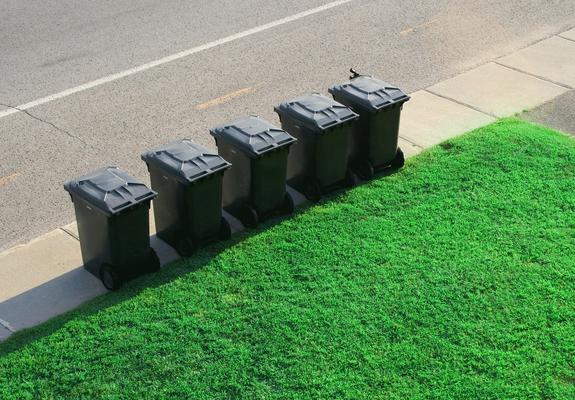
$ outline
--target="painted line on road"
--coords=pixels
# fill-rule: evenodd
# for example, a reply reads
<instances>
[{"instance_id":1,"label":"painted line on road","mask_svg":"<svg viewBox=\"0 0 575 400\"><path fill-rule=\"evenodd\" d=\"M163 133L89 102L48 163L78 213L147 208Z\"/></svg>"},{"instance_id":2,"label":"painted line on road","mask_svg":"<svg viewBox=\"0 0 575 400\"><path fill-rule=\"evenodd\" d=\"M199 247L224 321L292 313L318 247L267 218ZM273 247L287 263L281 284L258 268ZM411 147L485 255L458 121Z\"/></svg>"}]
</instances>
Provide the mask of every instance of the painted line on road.
<instances>
[{"instance_id":1,"label":"painted line on road","mask_svg":"<svg viewBox=\"0 0 575 400\"><path fill-rule=\"evenodd\" d=\"M81 85L47 96L15 107L11 109L0 111L0 119L12 114L54 101L104 84L130 76L179 59L243 38L315 14L349 3L354 0L338 0L314 8L255 27L217 40L152 61L145 64L103 77Z\"/></svg>"},{"instance_id":2,"label":"painted line on road","mask_svg":"<svg viewBox=\"0 0 575 400\"><path fill-rule=\"evenodd\" d=\"M195 109L200 110L204 110L211 107L222 104L235 98L240 97L246 94L253 93L256 89L253 87L248 87L241 89L224 95L213 99L195 106Z\"/></svg>"},{"instance_id":3,"label":"painted line on road","mask_svg":"<svg viewBox=\"0 0 575 400\"><path fill-rule=\"evenodd\" d=\"M438 22L438 19L433 19L428 21L427 21L414 27L407 28L401 31L399 35L406 35L414 32L420 29L424 28L437 22Z\"/></svg>"},{"instance_id":4,"label":"painted line on road","mask_svg":"<svg viewBox=\"0 0 575 400\"><path fill-rule=\"evenodd\" d=\"M17 172L1 177L0 178L0 186L3 186L8 184L16 179L23 174L19 173L21 172Z\"/></svg>"}]
</instances>

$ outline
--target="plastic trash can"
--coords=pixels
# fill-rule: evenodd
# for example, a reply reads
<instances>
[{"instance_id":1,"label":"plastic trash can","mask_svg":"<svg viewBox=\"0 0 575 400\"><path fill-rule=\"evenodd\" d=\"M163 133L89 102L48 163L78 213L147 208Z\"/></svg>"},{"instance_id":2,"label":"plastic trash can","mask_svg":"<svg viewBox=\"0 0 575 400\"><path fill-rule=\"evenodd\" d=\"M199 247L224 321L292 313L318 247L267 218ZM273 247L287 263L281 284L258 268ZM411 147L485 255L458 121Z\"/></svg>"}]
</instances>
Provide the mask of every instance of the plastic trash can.
<instances>
[{"instance_id":1,"label":"plastic trash can","mask_svg":"<svg viewBox=\"0 0 575 400\"><path fill-rule=\"evenodd\" d=\"M154 214L157 236L173 247L183 256L190 256L202 245L218 239L225 240L230 239L231 231L229 224L222 215L222 180L224 173L231 164L212 151L189 140L179 140L144 153L141 157L147 164L150 175L152 189L159 194L154 200Z\"/></svg>"},{"instance_id":2,"label":"plastic trash can","mask_svg":"<svg viewBox=\"0 0 575 400\"><path fill-rule=\"evenodd\" d=\"M256 116L250 116L213 128L210 132L215 139L219 154L231 162L233 166L224 178L224 186L223 199L224 209L237 218L247 227L255 227L262 220L273 215L288 214L294 211L294 203L286 188L287 161L291 145L297 140L284 131Z\"/></svg>"},{"instance_id":3,"label":"plastic trash can","mask_svg":"<svg viewBox=\"0 0 575 400\"><path fill-rule=\"evenodd\" d=\"M110 290L116 290L127 280L148 272L157 271L160 267L159 260L155 252L150 246L148 214L151 200L156 194L145 185L116 167L105 167L66 183L64 187L70 194L74 205L84 266L90 272L101 279L105 287Z\"/></svg>"},{"instance_id":4,"label":"plastic trash can","mask_svg":"<svg viewBox=\"0 0 575 400\"><path fill-rule=\"evenodd\" d=\"M353 186L354 178L348 167L348 145L354 122L358 119L358 115L349 108L327 97L314 93L284 102L274 108L279 116L282 128L298 139L298 143L290 153L288 164L288 183L301 192L311 201L318 201L323 194L339 187Z\"/></svg>"},{"instance_id":5,"label":"plastic trash can","mask_svg":"<svg viewBox=\"0 0 575 400\"><path fill-rule=\"evenodd\" d=\"M400 168L404 165L404 155L398 144L400 116L403 104L411 98L398 88L383 81L366 75L355 74L350 81L333 86L329 90L335 100L350 107L361 116L354 128L350 145L350 165L360 178L367 180L372 179L375 172L389 167Z\"/></svg>"}]
</instances>

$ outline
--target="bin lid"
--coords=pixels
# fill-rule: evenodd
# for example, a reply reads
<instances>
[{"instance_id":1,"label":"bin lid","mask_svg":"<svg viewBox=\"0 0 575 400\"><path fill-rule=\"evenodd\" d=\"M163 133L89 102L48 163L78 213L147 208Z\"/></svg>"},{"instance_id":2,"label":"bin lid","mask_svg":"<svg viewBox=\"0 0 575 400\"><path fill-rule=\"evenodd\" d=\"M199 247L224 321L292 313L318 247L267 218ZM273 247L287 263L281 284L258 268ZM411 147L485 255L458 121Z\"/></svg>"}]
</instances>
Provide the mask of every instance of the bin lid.
<instances>
[{"instance_id":1,"label":"bin lid","mask_svg":"<svg viewBox=\"0 0 575 400\"><path fill-rule=\"evenodd\" d=\"M114 215L134 205L148 201L155 197L156 193L150 189L143 183L116 167L105 167L78 178L65 183L64 188L70 193L83 199L108 215Z\"/></svg>"},{"instance_id":2,"label":"bin lid","mask_svg":"<svg viewBox=\"0 0 575 400\"><path fill-rule=\"evenodd\" d=\"M348 107L318 93L313 93L296 98L282 103L273 109L281 116L286 116L290 118L295 119L310 129L316 131L322 131L341 123L351 121L358 118L358 114L354 112Z\"/></svg>"},{"instance_id":3,"label":"bin lid","mask_svg":"<svg viewBox=\"0 0 575 400\"><path fill-rule=\"evenodd\" d=\"M397 103L403 103L409 100L410 97L398 88L381 80L365 75L361 75L345 83L333 86L327 90L332 94L346 98L350 103L370 111L377 111Z\"/></svg>"},{"instance_id":4,"label":"bin lid","mask_svg":"<svg viewBox=\"0 0 575 400\"><path fill-rule=\"evenodd\" d=\"M141 157L146 163L156 166L183 183L191 183L203 177L218 171L229 168L232 165L216 153L206 148L187 139L183 139L169 143L165 145L142 154Z\"/></svg>"},{"instance_id":5,"label":"bin lid","mask_svg":"<svg viewBox=\"0 0 575 400\"><path fill-rule=\"evenodd\" d=\"M237 120L230 123L219 126L210 130L211 135L217 139L221 139L242 150L252 157L256 157L279 147L290 145L294 143L296 139L283 130L261 118L256 116L249 116Z\"/></svg>"}]
</instances>

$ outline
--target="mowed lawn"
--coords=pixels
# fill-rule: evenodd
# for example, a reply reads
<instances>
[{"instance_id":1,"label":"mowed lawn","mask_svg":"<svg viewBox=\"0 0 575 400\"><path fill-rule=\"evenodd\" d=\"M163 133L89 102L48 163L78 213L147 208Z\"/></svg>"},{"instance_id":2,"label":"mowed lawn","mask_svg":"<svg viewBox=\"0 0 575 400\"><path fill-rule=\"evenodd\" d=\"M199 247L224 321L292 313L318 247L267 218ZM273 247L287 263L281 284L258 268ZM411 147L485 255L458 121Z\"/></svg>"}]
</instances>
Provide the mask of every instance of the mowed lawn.
<instances>
[{"instance_id":1,"label":"mowed lawn","mask_svg":"<svg viewBox=\"0 0 575 400\"><path fill-rule=\"evenodd\" d=\"M515 120L504 120L441 145L409 161L404 170L329 199L285 221L273 223L258 232L245 233L230 244L214 245L192 259L172 264L158 274L136 280L117 293L108 294L70 314L16 335L0 346L0 399L70 398L327 399L390 399L423 398L484 399L523 398L575 398L575 141L556 132Z\"/></svg>"}]
</instances>

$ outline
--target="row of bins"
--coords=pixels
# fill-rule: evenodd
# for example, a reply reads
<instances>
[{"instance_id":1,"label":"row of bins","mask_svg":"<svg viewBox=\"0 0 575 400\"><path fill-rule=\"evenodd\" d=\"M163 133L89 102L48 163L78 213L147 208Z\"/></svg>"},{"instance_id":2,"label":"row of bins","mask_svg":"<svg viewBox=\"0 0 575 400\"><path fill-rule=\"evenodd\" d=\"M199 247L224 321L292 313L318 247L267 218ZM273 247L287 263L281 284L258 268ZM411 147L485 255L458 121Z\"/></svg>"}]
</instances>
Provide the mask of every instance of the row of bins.
<instances>
[{"instance_id":1,"label":"row of bins","mask_svg":"<svg viewBox=\"0 0 575 400\"><path fill-rule=\"evenodd\" d=\"M151 189L116 167L103 168L69 182L63 186L70 193L75 209L83 259L86 269L101 279L107 289L116 290L125 281L141 274L159 270L159 259L150 245L148 213L153 198L157 236L176 249L181 256L190 256L199 247L212 241L229 239L231 235L230 223L223 217L222 208L237 218L247 227L255 227L262 219L294 212L294 202L286 188L286 183L303 193L310 201L318 201L325 192L354 185L354 173L363 179L371 179L379 169L403 166L403 154L397 145L400 113L403 104L410 98L399 89L370 76L356 75L349 82L329 88L334 100L316 93L289 100L275 107L281 123L281 129L256 116L248 116L209 130L219 149L216 153L189 140L179 140L146 152L141 156L150 173Z\"/></svg>"}]
</instances>

